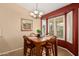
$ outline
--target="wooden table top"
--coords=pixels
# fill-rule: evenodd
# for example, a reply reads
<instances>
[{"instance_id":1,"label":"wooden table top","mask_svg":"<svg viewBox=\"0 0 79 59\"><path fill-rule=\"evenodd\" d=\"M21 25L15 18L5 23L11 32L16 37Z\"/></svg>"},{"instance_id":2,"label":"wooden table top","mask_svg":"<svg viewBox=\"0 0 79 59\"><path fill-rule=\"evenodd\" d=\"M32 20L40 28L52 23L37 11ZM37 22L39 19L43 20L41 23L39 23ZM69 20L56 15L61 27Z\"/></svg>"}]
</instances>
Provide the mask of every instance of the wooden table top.
<instances>
[{"instance_id":1,"label":"wooden table top","mask_svg":"<svg viewBox=\"0 0 79 59\"><path fill-rule=\"evenodd\" d=\"M46 36L41 38L33 37L28 37L29 39L35 42L44 42L54 37L51 36Z\"/></svg>"}]
</instances>

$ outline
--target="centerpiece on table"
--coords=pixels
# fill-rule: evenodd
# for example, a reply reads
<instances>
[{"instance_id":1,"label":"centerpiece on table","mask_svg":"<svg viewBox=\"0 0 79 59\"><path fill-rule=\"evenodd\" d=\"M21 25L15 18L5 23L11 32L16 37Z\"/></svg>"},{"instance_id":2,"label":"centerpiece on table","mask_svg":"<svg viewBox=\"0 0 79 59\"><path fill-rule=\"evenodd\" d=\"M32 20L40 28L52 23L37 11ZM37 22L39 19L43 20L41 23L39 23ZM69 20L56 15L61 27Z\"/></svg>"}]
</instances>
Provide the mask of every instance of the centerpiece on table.
<instances>
[{"instance_id":1,"label":"centerpiece on table","mask_svg":"<svg viewBox=\"0 0 79 59\"><path fill-rule=\"evenodd\" d=\"M40 29L35 30L37 31L37 36L38 38L41 37L41 33L42 33Z\"/></svg>"}]
</instances>

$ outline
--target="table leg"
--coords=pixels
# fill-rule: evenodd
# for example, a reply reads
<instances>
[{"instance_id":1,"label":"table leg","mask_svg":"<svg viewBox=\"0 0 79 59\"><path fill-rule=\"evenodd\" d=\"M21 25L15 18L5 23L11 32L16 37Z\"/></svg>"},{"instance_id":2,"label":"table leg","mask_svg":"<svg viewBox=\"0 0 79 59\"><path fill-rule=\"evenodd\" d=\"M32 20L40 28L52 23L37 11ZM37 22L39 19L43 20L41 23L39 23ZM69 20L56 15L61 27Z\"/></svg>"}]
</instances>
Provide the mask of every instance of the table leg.
<instances>
[{"instance_id":1,"label":"table leg","mask_svg":"<svg viewBox=\"0 0 79 59\"><path fill-rule=\"evenodd\" d=\"M55 55L56 57L58 53L57 52L57 42L55 42Z\"/></svg>"}]
</instances>

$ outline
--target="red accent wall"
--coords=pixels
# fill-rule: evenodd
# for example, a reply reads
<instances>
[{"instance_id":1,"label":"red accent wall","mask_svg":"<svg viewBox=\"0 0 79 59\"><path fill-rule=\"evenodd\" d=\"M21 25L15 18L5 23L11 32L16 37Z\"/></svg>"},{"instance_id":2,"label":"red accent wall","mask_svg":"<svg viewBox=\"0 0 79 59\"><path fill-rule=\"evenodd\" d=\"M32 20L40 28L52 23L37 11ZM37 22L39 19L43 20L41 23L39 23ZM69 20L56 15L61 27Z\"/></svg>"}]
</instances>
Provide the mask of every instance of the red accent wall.
<instances>
[{"instance_id":1,"label":"red accent wall","mask_svg":"<svg viewBox=\"0 0 79 59\"><path fill-rule=\"evenodd\" d=\"M65 41L61 40L58 40L58 45L63 47L67 49L75 55L77 56L78 54L78 12L79 4L77 3L73 3L71 4L66 6L51 12L42 16L41 19L42 21L43 18L47 18L45 19L47 20L52 17L60 16L61 15L65 15ZM67 32L66 28L67 30L66 22L67 22L66 18L66 14L71 11L72 11L73 11L73 44L72 44L68 42L67 43L67 39L66 36L67 38L66 33L67 33L66 30ZM47 27L46 31L48 34L48 21L46 21L47 23Z\"/></svg>"}]
</instances>

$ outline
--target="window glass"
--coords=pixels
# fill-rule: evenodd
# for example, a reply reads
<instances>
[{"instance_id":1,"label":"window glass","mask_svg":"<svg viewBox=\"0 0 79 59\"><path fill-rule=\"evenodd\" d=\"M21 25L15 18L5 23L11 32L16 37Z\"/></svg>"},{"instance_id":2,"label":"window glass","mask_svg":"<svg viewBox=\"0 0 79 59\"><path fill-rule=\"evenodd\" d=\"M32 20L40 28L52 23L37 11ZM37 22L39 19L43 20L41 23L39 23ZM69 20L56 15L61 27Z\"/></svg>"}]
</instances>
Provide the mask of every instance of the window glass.
<instances>
[{"instance_id":1,"label":"window glass","mask_svg":"<svg viewBox=\"0 0 79 59\"><path fill-rule=\"evenodd\" d=\"M63 38L64 33L62 32L64 31L63 28L64 25L63 20L62 18L58 18L56 21L56 30L57 34L56 32L57 37L62 38Z\"/></svg>"},{"instance_id":2,"label":"window glass","mask_svg":"<svg viewBox=\"0 0 79 59\"><path fill-rule=\"evenodd\" d=\"M73 17L73 12L72 11L68 13L67 14L67 41L71 43L74 41L72 41L73 39L73 20L72 22L73 18L72 15Z\"/></svg>"},{"instance_id":3,"label":"window glass","mask_svg":"<svg viewBox=\"0 0 79 59\"><path fill-rule=\"evenodd\" d=\"M64 23L65 19L65 16L63 15L61 16L57 16L59 17L52 18L48 20L48 33L51 35L55 35L62 40L66 40L64 39L65 33L65 21Z\"/></svg>"},{"instance_id":4,"label":"window glass","mask_svg":"<svg viewBox=\"0 0 79 59\"><path fill-rule=\"evenodd\" d=\"M54 33L54 19L50 19L48 22L48 33L51 35L55 34Z\"/></svg>"},{"instance_id":5,"label":"window glass","mask_svg":"<svg viewBox=\"0 0 79 59\"><path fill-rule=\"evenodd\" d=\"M44 20L46 19L42 20L42 36L46 35L46 20Z\"/></svg>"}]
</instances>

